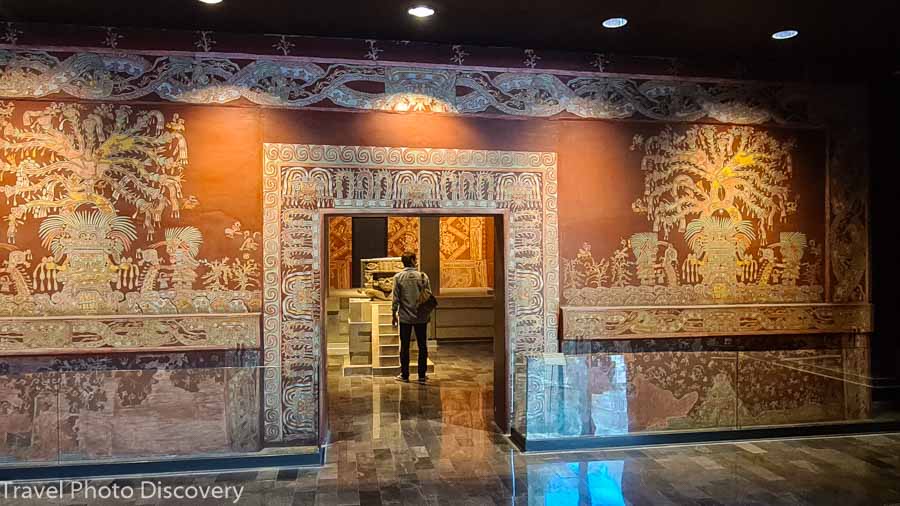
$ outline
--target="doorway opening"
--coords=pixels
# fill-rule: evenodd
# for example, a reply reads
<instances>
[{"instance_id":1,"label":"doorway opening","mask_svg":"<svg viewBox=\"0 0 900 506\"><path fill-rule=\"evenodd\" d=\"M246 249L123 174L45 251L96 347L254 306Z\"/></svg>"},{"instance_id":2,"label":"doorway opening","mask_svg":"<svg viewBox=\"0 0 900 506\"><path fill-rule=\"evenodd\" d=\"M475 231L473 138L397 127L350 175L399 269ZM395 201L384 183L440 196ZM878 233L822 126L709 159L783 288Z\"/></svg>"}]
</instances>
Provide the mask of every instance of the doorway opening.
<instances>
[{"instance_id":1,"label":"doorway opening","mask_svg":"<svg viewBox=\"0 0 900 506\"><path fill-rule=\"evenodd\" d=\"M321 406L323 430L329 443L374 441L406 434L415 439L435 436L434 427L440 427L440 435L466 440L509 431L509 346L506 329L505 295L507 286L505 263L508 214L503 210L416 211L391 210L387 213L335 211L323 215L321 240L323 283L323 351L327 367L323 367ZM400 331L391 325L391 291L393 274L402 268L399 257L406 252L417 253L418 269L427 274L439 303L427 327L428 383L400 383L394 379L400 371ZM410 344L410 370L416 378L417 350L415 337Z\"/></svg>"}]
</instances>

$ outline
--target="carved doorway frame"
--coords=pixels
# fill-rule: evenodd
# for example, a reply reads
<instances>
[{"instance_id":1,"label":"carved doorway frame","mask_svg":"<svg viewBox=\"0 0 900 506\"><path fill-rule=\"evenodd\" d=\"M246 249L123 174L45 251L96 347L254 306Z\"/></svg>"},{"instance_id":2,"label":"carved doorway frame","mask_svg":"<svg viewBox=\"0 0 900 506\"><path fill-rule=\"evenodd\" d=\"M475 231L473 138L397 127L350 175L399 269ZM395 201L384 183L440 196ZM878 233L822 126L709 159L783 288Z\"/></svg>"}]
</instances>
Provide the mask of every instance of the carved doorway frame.
<instances>
[{"instance_id":1,"label":"carved doorway frame","mask_svg":"<svg viewBox=\"0 0 900 506\"><path fill-rule=\"evenodd\" d=\"M263 203L263 362L263 419L265 443L270 446L285 444L318 444L324 434L321 422L324 367L324 289L323 219L327 214L384 213L406 212L418 214L503 214L504 218L505 297L509 416L514 408L513 375L516 362L529 353L558 351L557 323L559 302L557 188L557 155L552 152L537 152L266 143L264 147Z\"/></svg>"}]
</instances>

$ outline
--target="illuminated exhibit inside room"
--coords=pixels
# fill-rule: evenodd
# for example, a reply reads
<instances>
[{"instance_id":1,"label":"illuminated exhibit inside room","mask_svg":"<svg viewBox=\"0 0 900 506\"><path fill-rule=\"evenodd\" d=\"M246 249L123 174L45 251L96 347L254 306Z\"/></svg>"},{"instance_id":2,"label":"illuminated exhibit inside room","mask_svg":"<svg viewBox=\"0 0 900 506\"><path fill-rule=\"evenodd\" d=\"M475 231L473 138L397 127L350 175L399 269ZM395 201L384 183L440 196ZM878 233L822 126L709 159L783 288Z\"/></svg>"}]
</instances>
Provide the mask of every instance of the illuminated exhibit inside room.
<instances>
[{"instance_id":1,"label":"illuminated exhibit inside room","mask_svg":"<svg viewBox=\"0 0 900 506\"><path fill-rule=\"evenodd\" d=\"M439 271L440 286L445 289L492 289L494 263L493 259L494 237L493 223L489 217L445 216L438 218L439 227L438 231ZM349 216L329 217L328 247L329 251L329 289L343 289L361 286L359 280L352 280L353 242L353 218ZM385 242L384 256L397 257L408 251L421 255L420 243L421 218L417 216L386 216L387 234L385 238L373 237L376 241Z\"/></svg>"},{"instance_id":2,"label":"illuminated exhibit inside room","mask_svg":"<svg viewBox=\"0 0 900 506\"><path fill-rule=\"evenodd\" d=\"M358 215L354 216L329 216L327 237L329 257L326 337L329 363L340 367L339 375L369 374L392 376L400 373L398 329L390 324L394 275L404 269L400 256L413 252L417 258L417 268L428 275L439 304L429 320L429 348L436 349L439 343L455 340L493 342L495 306L494 275L495 224L492 216L438 216L392 215L377 217ZM427 366L432 370L436 365L430 359ZM411 349L418 349L414 341ZM359 270L351 269L358 263Z\"/></svg>"}]
</instances>

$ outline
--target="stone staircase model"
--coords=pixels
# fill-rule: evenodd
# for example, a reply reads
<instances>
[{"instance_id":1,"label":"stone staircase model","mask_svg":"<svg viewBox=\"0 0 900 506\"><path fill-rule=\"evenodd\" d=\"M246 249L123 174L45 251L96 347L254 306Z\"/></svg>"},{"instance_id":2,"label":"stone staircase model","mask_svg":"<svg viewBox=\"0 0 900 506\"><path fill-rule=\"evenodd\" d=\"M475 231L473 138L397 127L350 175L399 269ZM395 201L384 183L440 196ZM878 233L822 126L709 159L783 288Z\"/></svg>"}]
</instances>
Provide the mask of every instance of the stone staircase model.
<instances>
[{"instance_id":1,"label":"stone staircase model","mask_svg":"<svg viewBox=\"0 0 900 506\"><path fill-rule=\"evenodd\" d=\"M361 375L386 376L394 376L400 373L400 352L399 329L391 326L391 303L387 301L373 301L367 298L349 298L349 305L348 338L349 353L345 356L342 369L344 376ZM418 349L414 338L411 343L411 359L410 370L416 375ZM434 372L434 362L428 359L428 373ZM429 350L436 350L436 341L429 339Z\"/></svg>"},{"instance_id":2,"label":"stone staircase model","mask_svg":"<svg viewBox=\"0 0 900 506\"><path fill-rule=\"evenodd\" d=\"M374 301L370 304L372 325L371 333L372 355L372 376L391 376L400 374L400 346L399 327L393 327L391 323L391 302ZM414 336L410 344L410 372L412 376L416 375L418 348ZM429 358L427 371L431 373L434 369L434 364ZM434 349L434 341L429 342L430 349Z\"/></svg>"}]
</instances>

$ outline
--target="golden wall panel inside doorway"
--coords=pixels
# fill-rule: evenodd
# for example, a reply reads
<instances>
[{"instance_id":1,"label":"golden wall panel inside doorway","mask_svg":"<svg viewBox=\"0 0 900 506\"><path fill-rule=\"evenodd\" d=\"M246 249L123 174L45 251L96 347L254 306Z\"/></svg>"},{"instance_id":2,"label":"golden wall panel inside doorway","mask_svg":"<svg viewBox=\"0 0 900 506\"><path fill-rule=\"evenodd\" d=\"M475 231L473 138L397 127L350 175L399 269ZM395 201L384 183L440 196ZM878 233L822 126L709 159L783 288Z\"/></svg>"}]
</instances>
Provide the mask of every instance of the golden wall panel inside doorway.
<instances>
[{"instance_id":1,"label":"golden wall panel inside doorway","mask_svg":"<svg viewBox=\"0 0 900 506\"><path fill-rule=\"evenodd\" d=\"M420 218L415 216L411 217L405 216L388 216L388 228L387 251L388 256L401 256L405 253L410 252L419 253L420 249Z\"/></svg>"},{"instance_id":2,"label":"golden wall panel inside doorway","mask_svg":"<svg viewBox=\"0 0 900 506\"><path fill-rule=\"evenodd\" d=\"M493 285L493 230L488 221L492 218L478 217L449 216L440 218L440 242L441 284L442 288L487 288Z\"/></svg>"},{"instance_id":3,"label":"golden wall panel inside doorway","mask_svg":"<svg viewBox=\"0 0 900 506\"><path fill-rule=\"evenodd\" d=\"M351 287L352 259L352 218L348 216L336 216L329 219L329 288L345 289Z\"/></svg>"},{"instance_id":4,"label":"golden wall panel inside doorway","mask_svg":"<svg viewBox=\"0 0 900 506\"><path fill-rule=\"evenodd\" d=\"M446 288L490 288L493 284L493 230L489 224L490 217L444 216L440 218L440 265L441 287ZM352 226L351 217L330 217L329 240L329 287L338 289L351 287L352 237ZM400 256L406 252L420 253L421 229L419 216L388 216L387 256Z\"/></svg>"}]
</instances>

